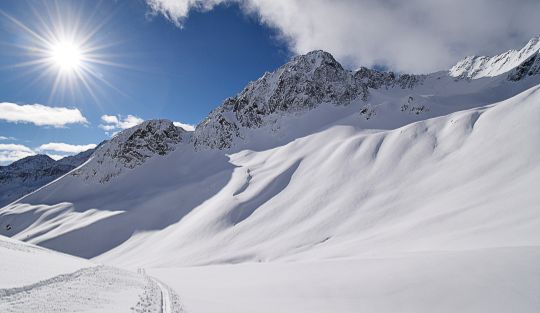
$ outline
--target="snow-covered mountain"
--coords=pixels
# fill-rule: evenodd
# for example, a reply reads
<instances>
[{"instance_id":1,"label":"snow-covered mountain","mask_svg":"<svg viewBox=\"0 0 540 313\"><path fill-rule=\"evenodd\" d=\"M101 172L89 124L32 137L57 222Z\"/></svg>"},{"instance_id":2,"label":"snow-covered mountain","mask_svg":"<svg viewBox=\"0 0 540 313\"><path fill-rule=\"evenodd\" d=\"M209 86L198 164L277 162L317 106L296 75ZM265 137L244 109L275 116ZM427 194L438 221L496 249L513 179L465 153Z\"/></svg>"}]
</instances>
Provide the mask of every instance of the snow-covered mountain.
<instances>
[{"instance_id":1,"label":"snow-covered mountain","mask_svg":"<svg viewBox=\"0 0 540 313\"><path fill-rule=\"evenodd\" d=\"M253 312L261 308L260 301L275 301L262 312L366 311L395 312L430 312L451 291L453 296L443 301L444 311L501 312L512 310L528 312L538 307L540 250L540 195L534 190L540 178L540 81L537 52L530 52L533 40L521 52L505 52L513 66L490 60L479 65L424 75L397 74L366 69L347 71L329 54L318 50L295 58L272 73L268 73L216 108L193 132L186 132L165 120L149 121L123 132L97 149L87 163L69 174L11 204L0 209L0 234L93 260L133 268L154 268L155 274L192 296L194 306L203 311ZM228 282L211 302L196 287L198 281ZM331 307L326 297L340 298L339 307ZM248 275L259 275L259 283L253 284ZM288 302L292 294L304 301ZM183 265L204 267L178 270ZM258 306L240 299L258 300ZM238 267L220 266L241 263Z\"/></svg>"},{"instance_id":2,"label":"snow-covered mountain","mask_svg":"<svg viewBox=\"0 0 540 313\"><path fill-rule=\"evenodd\" d=\"M514 69L531 58L536 58L540 49L540 36L533 38L520 50L511 50L499 55L490 57L488 56L470 56L458 62L455 66L450 69L450 76L472 79L476 79L484 77L492 77L504 74ZM538 67L536 67L536 71L538 71Z\"/></svg>"},{"instance_id":3,"label":"snow-covered mountain","mask_svg":"<svg viewBox=\"0 0 540 313\"><path fill-rule=\"evenodd\" d=\"M36 155L27 157L17 161L7 166L0 166L0 206L3 206L29 193L74 169L84 163L93 153L94 149L90 149L73 156L69 156L56 161L46 155Z\"/></svg>"}]
</instances>

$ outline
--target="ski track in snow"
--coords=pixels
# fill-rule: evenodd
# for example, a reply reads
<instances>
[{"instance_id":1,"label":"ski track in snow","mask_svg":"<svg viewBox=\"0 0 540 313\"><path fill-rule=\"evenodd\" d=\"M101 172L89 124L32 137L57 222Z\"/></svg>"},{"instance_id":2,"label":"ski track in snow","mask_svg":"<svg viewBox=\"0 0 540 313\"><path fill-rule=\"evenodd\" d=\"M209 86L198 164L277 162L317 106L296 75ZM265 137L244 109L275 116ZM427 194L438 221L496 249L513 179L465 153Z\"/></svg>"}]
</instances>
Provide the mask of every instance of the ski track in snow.
<instances>
[{"instance_id":1,"label":"ski track in snow","mask_svg":"<svg viewBox=\"0 0 540 313\"><path fill-rule=\"evenodd\" d=\"M168 289L161 283L159 281L155 280L161 291L162 309L162 313L172 313L172 303L171 296Z\"/></svg>"},{"instance_id":2,"label":"ski track in snow","mask_svg":"<svg viewBox=\"0 0 540 313\"><path fill-rule=\"evenodd\" d=\"M151 287L155 290L159 289L160 299L160 306L161 313L184 313L186 312L180 302L179 297L171 288L162 282L155 278L147 275L145 270L143 268L139 268L137 272L145 277L149 282ZM143 308L149 301L140 301L138 304L138 308ZM140 298L144 300L147 293L145 288L145 293ZM148 312L145 310L140 310L136 309L135 312Z\"/></svg>"},{"instance_id":3,"label":"ski track in snow","mask_svg":"<svg viewBox=\"0 0 540 313\"><path fill-rule=\"evenodd\" d=\"M163 313L185 313L187 312L184 308L180 302L180 299L177 293L167 285L156 279L152 277L151 278L157 285L160 288L161 292L162 305L161 308Z\"/></svg>"}]
</instances>

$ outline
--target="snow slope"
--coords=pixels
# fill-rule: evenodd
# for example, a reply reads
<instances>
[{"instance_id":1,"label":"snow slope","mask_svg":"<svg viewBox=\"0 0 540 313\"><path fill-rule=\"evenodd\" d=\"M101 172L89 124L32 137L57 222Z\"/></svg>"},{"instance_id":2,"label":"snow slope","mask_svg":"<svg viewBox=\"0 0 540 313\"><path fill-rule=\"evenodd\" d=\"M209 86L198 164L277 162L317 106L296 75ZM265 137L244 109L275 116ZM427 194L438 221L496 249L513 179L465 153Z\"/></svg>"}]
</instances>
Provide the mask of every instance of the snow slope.
<instances>
[{"instance_id":1,"label":"snow slope","mask_svg":"<svg viewBox=\"0 0 540 313\"><path fill-rule=\"evenodd\" d=\"M163 230L138 233L118 247L102 255L99 259L133 266L140 263L158 266L281 260L304 260L385 254L389 252L477 249L497 247L534 246L540 244L538 231L540 224L535 183L540 177L539 119L540 115L540 87L535 87L515 97L492 106L458 112L447 116L415 123L390 131L370 132L343 125L333 126L280 147L262 151L243 151L229 155L233 169L222 169L210 179L201 181L204 191L215 189L211 184L224 184L206 200L189 211L187 215ZM170 196L172 200L185 189L194 190L183 181ZM175 162L186 163L185 155L176 155ZM184 203L175 203L182 209Z\"/></svg>"}]
</instances>

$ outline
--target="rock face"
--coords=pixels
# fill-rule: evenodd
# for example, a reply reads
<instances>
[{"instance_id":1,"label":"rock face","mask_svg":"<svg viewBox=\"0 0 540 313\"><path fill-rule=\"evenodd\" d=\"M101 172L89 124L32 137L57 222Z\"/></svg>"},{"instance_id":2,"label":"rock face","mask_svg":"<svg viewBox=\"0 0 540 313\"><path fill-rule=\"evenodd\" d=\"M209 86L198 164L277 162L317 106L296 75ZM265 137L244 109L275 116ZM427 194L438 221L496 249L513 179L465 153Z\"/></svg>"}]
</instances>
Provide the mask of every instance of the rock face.
<instances>
[{"instance_id":1,"label":"rock face","mask_svg":"<svg viewBox=\"0 0 540 313\"><path fill-rule=\"evenodd\" d=\"M415 87L417 84L422 83L425 78L425 75L416 75L406 74L398 75L393 72L383 72L371 69L364 67L362 67L354 73L354 77L358 84L367 88L375 89L386 88L386 89L396 87L396 86L403 89Z\"/></svg>"},{"instance_id":2,"label":"rock face","mask_svg":"<svg viewBox=\"0 0 540 313\"><path fill-rule=\"evenodd\" d=\"M214 110L210 114L203 122L198 125L192 138L195 147L199 149L210 148L225 149L230 148L235 138L242 138L242 129L249 128L257 128L267 124L270 115L288 112L295 112L312 109L321 104L346 105L355 100L366 100L369 95L369 88L373 89L398 87L403 88L411 88L422 82L424 76L408 75L397 75L392 72L381 72L364 68L354 72L346 70L328 53L319 50L293 58L290 62L271 73L267 73L259 79L251 83L239 94L226 100L223 104Z\"/></svg>"},{"instance_id":3,"label":"rock face","mask_svg":"<svg viewBox=\"0 0 540 313\"><path fill-rule=\"evenodd\" d=\"M103 183L118 175L126 169L131 169L142 164L148 159L156 155L165 155L171 151L173 151L178 143L182 142L185 131L180 127L174 126L173 122L168 120L150 120L120 133L109 141L97 148L91 160L83 167L72 173L72 175L79 176L86 180L96 180Z\"/></svg>"},{"instance_id":4,"label":"rock face","mask_svg":"<svg viewBox=\"0 0 540 313\"><path fill-rule=\"evenodd\" d=\"M511 50L499 55L491 57L485 56L470 56L460 61L453 67L449 70L449 75L453 77L459 78L476 79L486 77L494 77L508 72L519 66L528 60L540 50L540 36L533 38L520 50Z\"/></svg>"},{"instance_id":5,"label":"rock face","mask_svg":"<svg viewBox=\"0 0 540 313\"><path fill-rule=\"evenodd\" d=\"M521 64L512 70L508 75L508 79L512 81L518 81L523 79L527 77L527 76L531 76L540 74L540 51L531 56Z\"/></svg>"},{"instance_id":6,"label":"rock face","mask_svg":"<svg viewBox=\"0 0 540 313\"><path fill-rule=\"evenodd\" d=\"M85 162L95 150L91 149L73 156L67 157L56 161L46 155L36 155L27 157L17 161L7 166L0 167L0 207L1 207L27 194L63 175L74 169Z\"/></svg>"}]
</instances>

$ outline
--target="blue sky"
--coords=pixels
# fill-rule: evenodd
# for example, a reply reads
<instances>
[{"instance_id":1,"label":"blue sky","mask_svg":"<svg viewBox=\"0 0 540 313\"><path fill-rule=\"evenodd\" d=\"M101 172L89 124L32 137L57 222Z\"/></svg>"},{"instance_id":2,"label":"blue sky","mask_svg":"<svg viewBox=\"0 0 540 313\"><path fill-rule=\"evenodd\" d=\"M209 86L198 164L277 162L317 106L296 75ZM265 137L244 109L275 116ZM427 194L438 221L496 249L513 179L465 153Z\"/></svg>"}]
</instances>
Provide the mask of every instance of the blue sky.
<instances>
[{"instance_id":1,"label":"blue sky","mask_svg":"<svg viewBox=\"0 0 540 313\"><path fill-rule=\"evenodd\" d=\"M521 48L531 37L538 36L540 1L524 0L460 0L444 1L422 0L399 1L391 0L96 0L0 0L0 165L36 153L46 153L55 157L75 153L107 139L113 133L147 119L164 118L183 123L196 124L225 99L237 93L249 82L285 63L291 56L319 49L328 51L347 68L365 66L410 73L426 73L447 69L467 55L492 55L514 48Z\"/></svg>"},{"instance_id":2,"label":"blue sky","mask_svg":"<svg viewBox=\"0 0 540 313\"><path fill-rule=\"evenodd\" d=\"M4 14L0 18L0 102L21 105L39 104L51 107L77 108L86 121L62 125L37 125L33 122L0 120L0 145L17 144L38 152L60 155L70 154L77 150L50 145L44 146L58 150L37 149L47 143L65 143L73 145L83 145L99 143L120 127L107 132L98 125L108 125L100 118L104 115L114 116L121 121L130 115L144 119L165 118L195 125L227 97L237 94L248 82L284 64L291 55L284 43L276 39L276 33L253 18L242 14L236 5L222 5L209 12L193 12L181 29L159 15L153 15L144 1L102 1L97 7L94 0L84 1L57 1L56 5L48 1L0 1L0 8ZM100 60L111 64L90 64L101 79L90 77L90 93L78 77L71 77L71 86L61 86L52 92L57 73L53 64L51 72L41 76L45 71L38 66L22 64L40 58L30 52L36 40L22 26L38 32L42 29L39 16L48 24L60 24L65 28L72 28L76 20L95 29L105 21L91 40L89 46L106 46L97 52ZM11 159L6 152L2 164L8 163L19 155L11 152ZM18 26L12 18L23 24ZM58 9L60 14L54 13Z\"/></svg>"}]
</instances>

